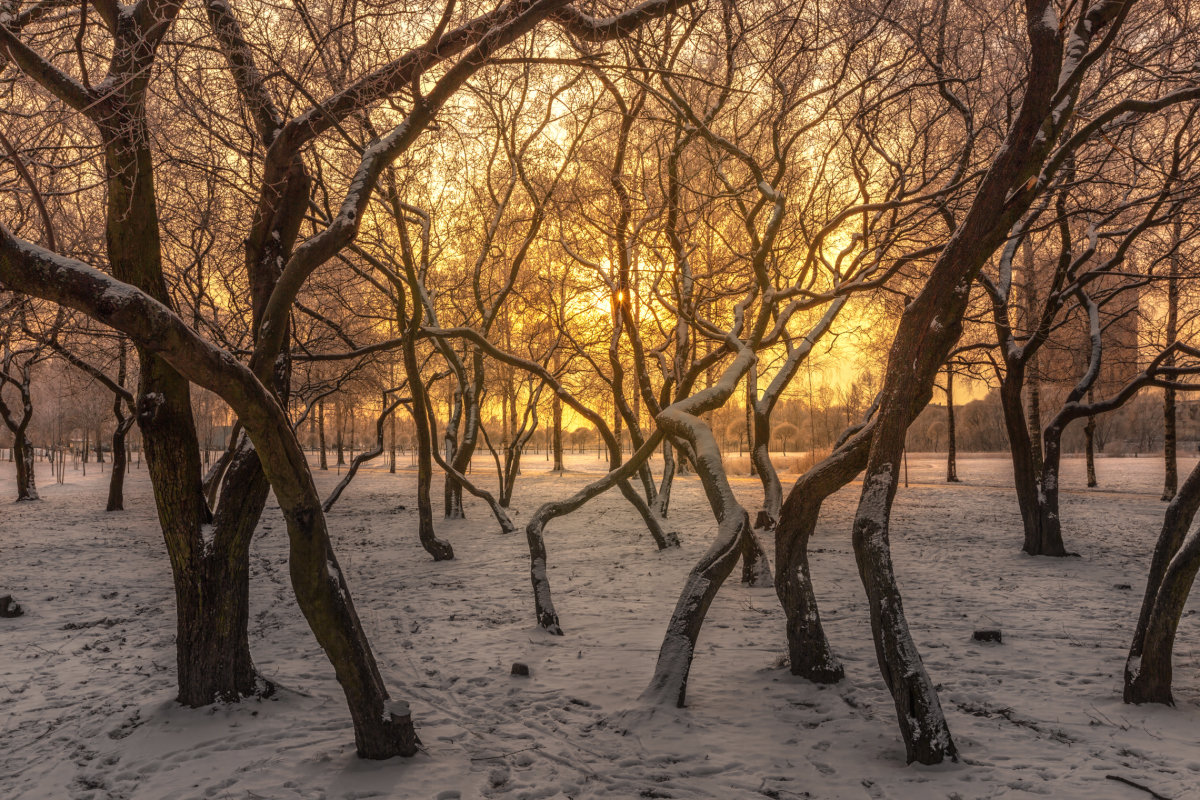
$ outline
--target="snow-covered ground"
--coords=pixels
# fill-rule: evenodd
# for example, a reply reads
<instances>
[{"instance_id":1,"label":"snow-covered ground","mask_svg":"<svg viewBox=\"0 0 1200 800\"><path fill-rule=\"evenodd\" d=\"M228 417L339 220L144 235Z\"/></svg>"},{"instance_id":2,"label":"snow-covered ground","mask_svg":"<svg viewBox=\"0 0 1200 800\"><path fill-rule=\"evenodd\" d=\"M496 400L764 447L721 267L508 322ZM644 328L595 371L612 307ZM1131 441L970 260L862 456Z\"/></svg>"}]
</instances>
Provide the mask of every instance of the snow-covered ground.
<instances>
[{"instance_id":1,"label":"snow-covered ground","mask_svg":"<svg viewBox=\"0 0 1200 800\"><path fill-rule=\"evenodd\" d=\"M1081 462L1067 462L1063 514L1066 536L1080 559L1035 559L1020 555L1019 521L1004 457L961 457L961 485L946 486L941 456L909 456L909 487L899 489L892 543L910 625L944 704L962 761L933 768L905 766L891 702L878 672L849 539L856 485L830 499L813 545L814 579L831 640L848 668L843 684L822 688L792 677L781 665L784 623L772 591L727 584L711 608L689 683L689 708L633 715L683 579L716 530L696 478L679 480L671 518L684 547L659 554L632 511L617 495L606 495L547 530L550 575L566 635L554 638L534 629L524 536L502 536L482 504L470 503L467 521L437 523L458 555L454 562L432 563L417 543L412 472L364 471L330 515L338 552L393 695L411 702L425 751L414 759L372 763L355 758L349 718L330 668L298 613L287 584L285 529L277 509L268 509L254 543L251 635L256 664L284 689L274 699L192 710L173 703L173 604L168 568L144 469L131 472L126 513L103 513L106 475L68 471L65 485L54 485L40 463L42 502L13 505L13 465L0 462L0 593L14 593L27 615L0 621L0 798L641 798L1072 798L1136 800L1150 795L1107 776L1120 776L1171 798L1200 798L1200 637L1190 605L1176 650L1176 708L1126 706L1120 702L1120 673L1163 507L1159 459L1101 459L1101 489L1083 490ZM599 468L593 455L573 456L567 476L550 475L541 456L528 456L515 501L518 523L543 499L567 496ZM974 644L970 633L983 625L1003 628L1003 645ZM733 484L748 507L758 500L757 480L737 476ZM515 660L531 666L529 679L509 675ZM332 471L317 476L324 492L337 480Z\"/></svg>"}]
</instances>

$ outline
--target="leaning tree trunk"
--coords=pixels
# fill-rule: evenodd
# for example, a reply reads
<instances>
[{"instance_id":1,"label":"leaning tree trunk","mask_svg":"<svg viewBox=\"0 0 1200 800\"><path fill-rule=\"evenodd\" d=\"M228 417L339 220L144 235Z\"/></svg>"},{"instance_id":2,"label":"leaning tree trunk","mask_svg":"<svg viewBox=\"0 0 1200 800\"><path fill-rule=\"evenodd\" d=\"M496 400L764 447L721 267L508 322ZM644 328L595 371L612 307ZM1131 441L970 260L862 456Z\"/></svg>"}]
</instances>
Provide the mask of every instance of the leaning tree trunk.
<instances>
[{"instance_id":1,"label":"leaning tree trunk","mask_svg":"<svg viewBox=\"0 0 1200 800\"><path fill-rule=\"evenodd\" d=\"M870 445L870 428L859 432L828 457L812 467L795 482L783 506L775 533L776 549L775 589L785 613L788 649L791 673L819 683L838 682L844 675L843 667L837 659L823 629L811 581L808 556L808 543L815 529L821 507L826 498L850 482L865 467Z\"/></svg>"},{"instance_id":2,"label":"leaning tree trunk","mask_svg":"<svg viewBox=\"0 0 1200 800\"><path fill-rule=\"evenodd\" d=\"M1152 559L1142 604L1124 672L1124 700L1128 703L1154 702L1172 704L1172 658L1174 641L1179 622L1200 564L1200 532L1189 532L1200 504L1200 463L1192 471L1168 506Z\"/></svg>"}]
</instances>

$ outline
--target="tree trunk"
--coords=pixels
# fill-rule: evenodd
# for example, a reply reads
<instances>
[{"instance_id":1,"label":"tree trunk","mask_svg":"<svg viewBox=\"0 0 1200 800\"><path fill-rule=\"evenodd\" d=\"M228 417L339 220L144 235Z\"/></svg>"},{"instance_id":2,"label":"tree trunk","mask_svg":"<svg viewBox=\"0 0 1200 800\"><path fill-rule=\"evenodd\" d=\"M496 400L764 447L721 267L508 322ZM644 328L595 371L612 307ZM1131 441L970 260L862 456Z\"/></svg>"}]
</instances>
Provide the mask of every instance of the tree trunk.
<instances>
[{"instance_id":1,"label":"tree trunk","mask_svg":"<svg viewBox=\"0 0 1200 800\"><path fill-rule=\"evenodd\" d=\"M955 412L953 389L953 380L954 376L952 366L949 362L946 366L946 396L947 418L947 475L945 480L949 483L958 482L956 459L956 435Z\"/></svg>"},{"instance_id":2,"label":"tree trunk","mask_svg":"<svg viewBox=\"0 0 1200 800\"><path fill-rule=\"evenodd\" d=\"M17 501L33 501L40 500L36 485L34 449L31 442L26 438L23 431L14 435L13 444L13 450L16 467Z\"/></svg>"},{"instance_id":3,"label":"tree trunk","mask_svg":"<svg viewBox=\"0 0 1200 800\"><path fill-rule=\"evenodd\" d=\"M396 470L396 419L394 414L389 421L389 473L394 474Z\"/></svg>"},{"instance_id":4,"label":"tree trunk","mask_svg":"<svg viewBox=\"0 0 1200 800\"><path fill-rule=\"evenodd\" d=\"M319 458L319 470L328 470L325 428L324 400L318 401L318 436Z\"/></svg>"},{"instance_id":5,"label":"tree trunk","mask_svg":"<svg viewBox=\"0 0 1200 800\"><path fill-rule=\"evenodd\" d=\"M772 587L773 581L770 565L760 538L773 531L777 522L782 504L782 490L778 476L769 456L769 442L771 430L770 413L767 404L756 402L757 389L752 392L747 390L747 398L752 414L749 432L753 434L750 450L751 472L759 477L763 488L763 504L748 535L743 537L742 556L742 583L752 586ZM747 386L756 373L752 367L747 379Z\"/></svg>"},{"instance_id":6,"label":"tree trunk","mask_svg":"<svg viewBox=\"0 0 1200 800\"><path fill-rule=\"evenodd\" d=\"M1164 391L1164 486L1161 499L1168 502L1175 496L1178 485L1176 414L1176 390L1168 386ZM1167 286L1167 301L1166 344L1169 346L1174 343L1178 335L1178 282L1179 258L1177 250L1169 259L1169 272ZM1173 224L1173 239L1177 246L1181 234L1181 223L1177 218ZM1163 362L1165 367L1174 367L1176 360L1173 350Z\"/></svg>"},{"instance_id":7,"label":"tree trunk","mask_svg":"<svg viewBox=\"0 0 1200 800\"><path fill-rule=\"evenodd\" d=\"M1024 377L1023 364L1014 360L1007 364L1006 371L1000 390L1001 403L1013 466L1014 482L1024 533L1023 551L1030 555L1052 554L1045 551L1048 543L1043 533L1043 524L1040 476L1043 470L1040 447L1035 448L1029 434L1022 396Z\"/></svg>"},{"instance_id":8,"label":"tree trunk","mask_svg":"<svg viewBox=\"0 0 1200 800\"><path fill-rule=\"evenodd\" d=\"M664 441L661 449L663 458L663 471L661 481L652 507L655 514L662 519L666 519L668 515L674 478L676 473L677 465L675 458L675 447L668 441Z\"/></svg>"},{"instance_id":9,"label":"tree trunk","mask_svg":"<svg viewBox=\"0 0 1200 800\"><path fill-rule=\"evenodd\" d=\"M124 420L119 418L112 436L112 469L110 477L106 511L117 511L124 510L123 501L123 491L124 479L127 469L127 456L125 444L129 425L133 420ZM118 397L117 404L122 401Z\"/></svg>"},{"instance_id":10,"label":"tree trunk","mask_svg":"<svg viewBox=\"0 0 1200 800\"><path fill-rule=\"evenodd\" d=\"M562 473L565 469L563 458L562 427L562 404L560 399L555 393L552 397L552 444L554 464L553 471Z\"/></svg>"},{"instance_id":11,"label":"tree trunk","mask_svg":"<svg viewBox=\"0 0 1200 800\"><path fill-rule=\"evenodd\" d=\"M110 476L109 491L106 508L109 512L123 510L123 490L127 464L126 442L128 431L134 422L134 418L125 416L125 399L116 393L113 404L113 413L116 423L112 437L112 471ZM119 343L118 371L116 380L117 386L124 388L127 377L127 344L125 338L121 336Z\"/></svg>"},{"instance_id":12,"label":"tree trunk","mask_svg":"<svg viewBox=\"0 0 1200 800\"><path fill-rule=\"evenodd\" d=\"M1084 428L1085 440L1086 478L1088 488L1095 488L1098 484L1096 472L1094 439L1096 426L1094 415L1089 415ZM1164 496L1164 500L1171 499Z\"/></svg>"},{"instance_id":13,"label":"tree trunk","mask_svg":"<svg viewBox=\"0 0 1200 800\"><path fill-rule=\"evenodd\" d=\"M345 465L344 441L344 411L342 402L340 400L335 403L336 446L337 458L336 465L341 466Z\"/></svg>"},{"instance_id":14,"label":"tree trunk","mask_svg":"<svg viewBox=\"0 0 1200 800\"><path fill-rule=\"evenodd\" d=\"M1197 572L1200 568L1200 533L1189 532L1200 504L1200 463L1188 476L1168 506L1152 559L1142 604L1124 672L1124 700L1128 703L1154 702L1172 704L1172 659L1174 640L1179 622Z\"/></svg>"},{"instance_id":15,"label":"tree trunk","mask_svg":"<svg viewBox=\"0 0 1200 800\"><path fill-rule=\"evenodd\" d=\"M708 425L697 415L724 404L733 393L754 360L753 352L742 349L717 383L718 391L683 400L663 410L657 417L658 426L666 435L688 441L696 458L695 466L718 525L717 537L691 571L678 600L662 642L652 679L641 699L652 703L684 706L689 673L695 647L706 613L713 599L736 565L742 546L742 538L751 531L749 515L737 501L726 476L719 447Z\"/></svg>"},{"instance_id":16,"label":"tree trunk","mask_svg":"<svg viewBox=\"0 0 1200 800\"><path fill-rule=\"evenodd\" d=\"M449 543L437 537L434 527L430 491L432 479L432 442L424 387L417 360L414 336L420 323L420 305L414 308L413 322L403 344L404 365L412 398L411 409L414 422L417 447L417 493L419 524L419 538L424 549L437 561L453 559L453 548Z\"/></svg>"},{"instance_id":17,"label":"tree trunk","mask_svg":"<svg viewBox=\"0 0 1200 800\"><path fill-rule=\"evenodd\" d=\"M1025 550L1031 555L1042 555L1060 557L1071 555L1066 549L1062 537L1059 509L1060 505L1060 473L1062 429L1052 422L1047 428L1044 434L1044 458L1038 498L1039 504L1039 538L1035 551Z\"/></svg>"},{"instance_id":18,"label":"tree trunk","mask_svg":"<svg viewBox=\"0 0 1200 800\"><path fill-rule=\"evenodd\" d=\"M833 683L842 679L844 672L824 632L811 582L807 547L816 525L821 507L826 498L850 482L865 467L870 445L870 429L860 432L821 462L814 465L796 481L783 505L775 531L776 553L775 589L786 616L786 629L791 673L819 683Z\"/></svg>"},{"instance_id":19,"label":"tree trunk","mask_svg":"<svg viewBox=\"0 0 1200 800\"><path fill-rule=\"evenodd\" d=\"M1034 471L1039 474L1042 470L1042 427L1040 409L1040 374L1038 353L1035 349L1022 368L1021 380L1028 383L1025 387L1027 394L1026 420L1027 438L1031 451ZM1022 242L1024 277L1025 327L1031 330L1036 323L1039 300L1036 271L1031 238L1027 236Z\"/></svg>"}]
</instances>

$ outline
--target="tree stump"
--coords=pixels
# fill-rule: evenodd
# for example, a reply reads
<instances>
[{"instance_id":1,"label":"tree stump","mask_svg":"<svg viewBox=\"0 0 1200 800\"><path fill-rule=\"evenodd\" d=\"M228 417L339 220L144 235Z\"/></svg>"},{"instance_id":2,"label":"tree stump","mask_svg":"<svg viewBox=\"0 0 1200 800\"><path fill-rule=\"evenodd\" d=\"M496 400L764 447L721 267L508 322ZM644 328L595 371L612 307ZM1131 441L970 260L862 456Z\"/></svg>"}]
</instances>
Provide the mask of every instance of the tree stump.
<instances>
[{"instance_id":1,"label":"tree stump","mask_svg":"<svg viewBox=\"0 0 1200 800\"><path fill-rule=\"evenodd\" d=\"M987 642L1002 643L1002 634L1000 629L980 629L973 632L973 640L981 642Z\"/></svg>"},{"instance_id":2,"label":"tree stump","mask_svg":"<svg viewBox=\"0 0 1200 800\"><path fill-rule=\"evenodd\" d=\"M14 618L24 614L22 607L14 601L11 595L4 595L0 597L0 617L5 618Z\"/></svg>"}]
</instances>

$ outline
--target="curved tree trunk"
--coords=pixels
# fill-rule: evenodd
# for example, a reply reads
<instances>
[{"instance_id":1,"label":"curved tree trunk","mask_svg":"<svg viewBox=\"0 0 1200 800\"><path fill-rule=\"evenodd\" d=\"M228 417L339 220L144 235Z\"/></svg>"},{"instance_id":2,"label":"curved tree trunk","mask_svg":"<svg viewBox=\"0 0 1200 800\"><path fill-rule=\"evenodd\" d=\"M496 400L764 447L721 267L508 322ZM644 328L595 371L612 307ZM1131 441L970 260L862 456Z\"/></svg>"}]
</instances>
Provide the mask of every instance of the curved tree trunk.
<instances>
[{"instance_id":1,"label":"curved tree trunk","mask_svg":"<svg viewBox=\"0 0 1200 800\"><path fill-rule=\"evenodd\" d=\"M114 394L113 410L116 423L112 437L112 471L110 477L106 511L114 511L123 510L123 496L124 480L127 467L126 441L128 432L134 423L134 416L125 416L126 399L119 394ZM125 338L121 337L119 343L118 370L116 385L123 388L127 377L127 346Z\"/></svg>"},{"instance_id":2,"label":"curved tree trunk","mask_svg":"<svg viewBox=\"0 0 1200 800\"><path fill-rule=\"evenodd\" d=\"M411 329L403 345L404 364L412 397L411 412L414 420L417 451L417 492L420 542L425 549L436 561L453 560L453 549L449 543L438 538L434 530L430 492L432 477L432 443L423 386L416 357L416 348Z\"/></svg>"},{"instance_id":3,"label":"curved tree trunk","mask_svg":"<svg viewBox=\"0 0 1200 800\"><path fill-rule=\"evenodd\" d=\"M776 566L775 589L785 613L788 648L791 672L818 683L832 683L842 679L844 672L824 632L811 582L807 549L825 499L849 483L865 467L870 445L870 429L866 428L854 436L823 461L815 465L795 482L783 506L775 534L776 546Z\"/></svg>"},{"instance_id":4,"label":"curved tree trunk","mask_svg":"<svg viewBox=\"0 0 1200 800\"><path fill-rule=\"evenodd\" d=\"M1168 506L1152 559L1140 612L1124 671L1124 700L1128 703L1154 702L1172 704L1172 657L1175 633L1197 571L1200 567L1200 542L1195 532L1188 534L1200 505L1200 463L1188 476Z\"/></svg>"},{"instance_id":5,"label":"curved tree trunk","mask_svg":"<svg viewBox=\"0 0 1200 800\"><path fill-rule=\"evenodd\" d=\"M720 449L709 427L698 415L724 405L756 358L749 349L743 348L716 385L668 407L657 415L658 428L669 437L677 437L689 442L696 459L695 466L718 525L717 536L708 550L691 570L673 613L660 648L654 675L641 699L652 703L684 706L688 678L697 640L707 611L714 597L737 563L744 537L751 532L749 515L737 501L724 470Z\"/></svg>"}]
</instances>

